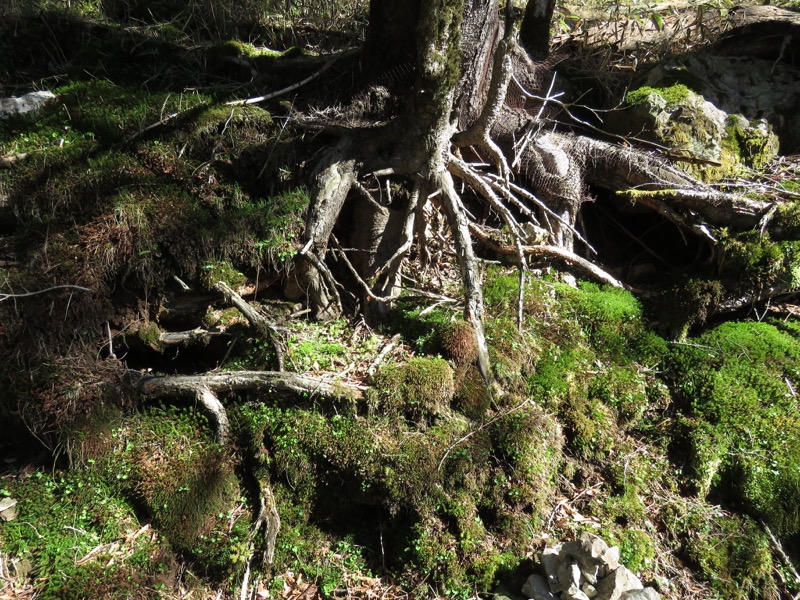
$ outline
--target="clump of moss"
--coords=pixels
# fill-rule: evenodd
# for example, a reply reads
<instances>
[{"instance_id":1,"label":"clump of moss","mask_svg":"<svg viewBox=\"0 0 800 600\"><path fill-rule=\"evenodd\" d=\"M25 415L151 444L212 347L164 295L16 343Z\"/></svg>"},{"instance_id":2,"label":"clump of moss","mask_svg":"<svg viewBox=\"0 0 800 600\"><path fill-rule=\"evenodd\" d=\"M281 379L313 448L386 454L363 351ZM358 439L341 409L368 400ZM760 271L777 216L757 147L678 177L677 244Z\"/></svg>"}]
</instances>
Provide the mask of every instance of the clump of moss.
<instances>
[{"instance_id":1,"label":"clump of moss","mask_svg":"<svg viewBox=\"0 0 800 600\"><path fill-rule=\"evenodd\" d=\"M636 297L628 291L617 288L582 282L577 290L568 286L560 284L556 285L559 298L563 303L562 310L575 311L583 331L587 336L593 348L599 355L622 365L629 365L636 361L650 361L657 362L666 348L664 340L650 330L644 318L642 306Z\"/></svg>"},{"instance_id":2,"label":"clump of moss","mask_svg":"<svg viewBox=\"0 0 800 600\"><path fill-rule=\"evenodd\" d=\"M205 419L194 411L169 408L155 408L124 419L108 434L113 441L110 450L95 460L106 481L118 492L141 506L151 517L154 524L175 550L192 554L196 567L213 578L222 579L233 576L242 565L232 547L246 540L246 526L230 529L231 512L237 504L240 493L233 465L227 453L210 439L210 429Z\"/></svg>"},{"instance_id":3,"label":"clump of moss","mask_svg":"<svg viewBox=\"0 0 800 600\"><path fill-rule=\"evenodd\" d=\"M729 151L742 163L748 167L759 170L763 168L778 155L779 147L779 140L765 121L759 127L752 127L748 121L739 115L729 115L725 125L726 136L723 142L724 147Z\"/></svg>"},{"instance_id":4,"label":"clump of moss","mask_svg":"<svg viewBox=\"0 0 800 600\"><path fill-rule=\"evenodd\" d=\"M472 362L476 359L478 349L474 329L470 323L460 320L456 320L441 327L438 332L439 344L445 358L452 360L456 367L462 367Z\"/></svg>"},{"instance_id":5,"label":"clump of moss","mask_svg":"<svg viewBox=\"0 0 800 600\"><path fill-rule=\"evenodd\" d=\"M640 104L646 101L651 94L655 94L667 101L667 107L673 108L677 107L689 97L690 91L687 86L680 84L675 84L671 86L662 88L655 88L648 86L643 86L635 90L628 93L626 99L629 104L634 105Z\"/></svg>"},{"instance_id":6,"label":"clump of moss","mask_svg":"<svg viewBox=\"0 0 800 600\"><path fill-rule=\"evenodd\" d=\"M136 534L140 526L130 505L115 495L92 464L65 472L47 473L38 470L28 474L6 475L0 480L0 496L17 499L18 518L3 524L0 530L0 549L4 555L21 561L29 567L29 574L36 580L37 596L44 598L86 597L128 597L143 588L154 586L160 578L157 565L159 556L167 559L167 550L152 533Z\"/></svg>"},{"instance_id":7,"label":"clump of moss","mask_svg":"<svg viewBox=\"0 0 800 600\"><path fill-rule=\"evenodd\" d=\"M791 290L800 286L800 242L788 240L782 241L773 241L768 233L762 235L758 232L744 232L733 236L728 234L720 238L720 246L723 252L719 258L721 276L756 289L777 285Z\"/></svg>"},{"instance_id":8,"label":"clump of moss","mask_svg":"<svg viewBox=\"0 0 800 600\"><path fill-rule=\"evenodd\" d=\"M725 288L719 280L712 279L686 278L679 283L666 289L656 298L652 302L652 307L659 320L659 329L672 340L681 341L685 339L693 327L698 327L704 325L722 299Z\"/></svg>"},{"instance_id":9,"label":"clump of moss","mask_svg":"<svg viewBox=\"0 0 800 600\"><path fill-rule=\"evenodd\" d=\"M404 414L414 420L428 419L439 414L447 407L455 392L453 372L447 361L437 358L414 357L405 363L385 366L376 374L373 387L369 393L369 399L374 410L389 414Z\"/></svg>"},{"instance_id":10,"label":"clump of moss","mask_svg":"<svg viewBox=\"0 0 800 600\"><path fill-rule=\"evenodd\" d=\"M204 288L210 290L219 282L224 282L230 287L234 289L244 284L247 280L246 276L240 272L228 261L214 261L202 265L201 270L201 280Z\"/></svg>"},{"instance_id":11,"label":"clump of moss","mask_svg":"<svg viewBox=\"0 0 800 600\"><path fill-rule=\"evenodd\" d=\"M770 550L770 542L764 531L750 518L729 514L713 508L680 501L669 507L666 517L667 528L684 543L683 556L697 567L700 577L706 580L721 597L737 600L778 596L772 572L775 567Z\"/></svg>"},{"instance_id":12,"label":"clump of moss","mask_svg":"<svg viewBox=\"0 0 800 600\"><path fill-rule=\"evenodd\" d=\"M770 324L762 323L725 323L695 339L694 346L676 346L670 356L670 371L676 389L685 404L686 417L684 427L693 459L693 480L701 495L717 493L764 521L780 535L792 535L800 530L800 425L795 402L790 390L791 382L800 380L800 340Z\"/></svg>"},{"instance_id":13,"label":"clump of moss","mask_svg":"<svg viewBox=\"0 0 800 600\"><path fill-rule=\"evenodd\" d=\"M595 398L615 409L620 420L626 425L633 425L641 418L647 407L649 401L647 380L639 370L612 366L592 378L588 388L589 398Z\"/></svg>"},{"instance_id":14,"label":"clump of moss","mask_svg":"<svg viewBox=\"0 0 800 600\"><path fill-rule=\"evenodd\" d=\"M471 419L479 420L485 416L490 406L492 399L489 387L486 384L477 367L471 366L463 371L458 379L455 391L454 406L465 415Z\"/></svg>"}]
</instances>

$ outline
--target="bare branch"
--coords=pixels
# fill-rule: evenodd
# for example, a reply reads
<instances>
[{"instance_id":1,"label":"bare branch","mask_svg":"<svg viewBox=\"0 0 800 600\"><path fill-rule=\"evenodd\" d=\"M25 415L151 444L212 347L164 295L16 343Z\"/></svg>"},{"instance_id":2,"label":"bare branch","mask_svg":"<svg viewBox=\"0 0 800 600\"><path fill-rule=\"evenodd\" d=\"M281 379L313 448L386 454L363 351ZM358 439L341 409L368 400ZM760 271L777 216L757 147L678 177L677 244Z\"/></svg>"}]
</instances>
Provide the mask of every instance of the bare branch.
<instances>
[{"instance_id":1,"label":"bare branch","mask_svg":"<svg viewBox=\"0 0 800 600\"><path fill-rule=\"evenodd\" d=\"M293 395L308 395L351 400L361 400L364 396L364 388L343 382L328 381L291 373L272 371L235 371L235 372L180 376L150 376L140 380L138 387L145 396L153 398L160 398L178 396L195 395L198 389L205 388L216 394L245 391L256 392L268 392Z\"/></svg>"},{"instance_id":2,"label":"bare branch","mask_svg":"<svg viewBox=\"0 0 800 600\"><path fill-rule=\"evenodd\" d=\"M238 294L222 281L221 281L215 284L214 288L222 293L227 302L235 306L245 317L256 330L267 337L276 354L279 372L284 370L284 356L285 352L284 345L282 338L275 325L270 322L265 316L251 306Z\"/></svg>"},{"instance_id":3,"label":"bare branch","mask_svg":"<svg viewBox=\"0 0 800 600\"><path fill-rule=\"evenodd\" d=\"M64 289L78 290L88 292L92 292L93 290L81 286L64 284L66 285L59 285L31 292L21 293L0 293L0 302L10 299L19 299L48 293L55 290Z\"/></svg>"},{"instance_id":4,"label":"bare branch","mask_svg":"<svg viewBox=\"0 0 800 600\"><path fill-rule=\"evenodd\" d=\"M335 55L318 70L302 80L296 83L263 96L254 97L247 99L243 99L227 102L226 106L242 106L260 103L286 94L296 90L316 79L333 66L341 57L345 55L355 40L351 39L343 50Z\"/></svg>"}]
</instances>

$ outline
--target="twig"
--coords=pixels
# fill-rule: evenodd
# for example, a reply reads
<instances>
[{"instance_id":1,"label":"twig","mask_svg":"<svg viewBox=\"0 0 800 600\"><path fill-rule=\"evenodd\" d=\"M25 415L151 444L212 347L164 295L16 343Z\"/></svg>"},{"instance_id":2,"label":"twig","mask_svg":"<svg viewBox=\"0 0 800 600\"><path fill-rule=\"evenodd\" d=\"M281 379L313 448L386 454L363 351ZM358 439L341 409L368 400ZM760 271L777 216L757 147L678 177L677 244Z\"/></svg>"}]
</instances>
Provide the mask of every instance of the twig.
<instances>
[{"instance_id":1,"label":"twig","mask_svg":"<svg viewBox=\"0 0 800 600\"><path fill-rule=\"evenodd\" d=\"M776 552L786 565L788 569L793 576L798 589L800 589L800 575L795 568L793 563L787 555L767 524L762 520L760 523L770 539ZM800 594L799 594L794 597L797 598Z\"/></svg>"},{"instance_id":2,"label":"twig","mask_svg":"<svg viewBox=\"0 0 800 600\"><path fill-rule=\"evenodd\" d=\"M363 288L366 294L372 299L378 302L389 302L397 298L399 295L379 296L374 293L367 282L359 275L357 271L348 258L345 251L338 242L335 236L331 234L331 241L339 254L352 274Z\"/></svg>"},{"instance_id":3,"label":"twig","mask_svg":"<svg viewBox=\"0 0 800 600\"><path fill-rule=\"evenodd\" d=\"M443 464L451 451L460 444L491 425L500 419L515 412L531 402L531 398L525 400L521 403L509 410L496 416L459 439L448 447L438 465L437 470L441 470Z\"/></svg>"},{"instance_id":4,"label":"twig","mask_svg":"<svg viewBox=\"0 0 800 600\"><path fill-rule=\"evenodd\" d=\"M320 76L337 62L350 47L354 40L351 39L343 50L336 54L317 71L302 80L301 81L266 95L251 98L232 101L226 103L227 106L242 106L254 104L266 101L291 92L298 89L314 80Z\"/></svg>"},{"instance_id":5,"label":"twig","mask_svg":"<svg viewBox=\"0 0 800 600\"><path fill-rule=\"evenodd\" d=\"M105 324L106 326L106 330L108 338L109 356L110 359L115 359L117 358L114 353L113 346L113 340L110 328L110 324L107 320Z\"/></svg>"},{"instance_id":6,"label":"twig","mask_svg":"<svg viewBox=\"0 0 800 600\"><path fill-rule=\"evenodd\" d=\"M0 302L13 298L14 299L29 297L46 293L54 290L63 289L68 289L92 292L93 290L81 286L73 285L57 285L45 289L24 293L0 293Z\"/></svg>"},{"instance_id":7,"label":"twig","mask_svg":"<svg viewBox=\"0 0 800 600\"><path fill-rule=\"evenodd\" d=\"M378 355L375 359L370 365L367 372L370 376L373 375L377 367L400 339L401 335L398 333L393 336L384 346L381 350Z\"/></svg>"},{"instance_id":8,"label":"twig","mask_svg":"<svg viewBox=\"0 0 800 600\"><path fill-rule=\"evenodd\" d=\"M222 293L227 302L235 306L245 317L256 330L266 335L275 352L278 363L278 371L284 371L284 354L283 342L276 326L269 321L258 311L252 307L240 296L226 284L221 281L215 284L214 288Z\"/></svg>"}]
</instances>

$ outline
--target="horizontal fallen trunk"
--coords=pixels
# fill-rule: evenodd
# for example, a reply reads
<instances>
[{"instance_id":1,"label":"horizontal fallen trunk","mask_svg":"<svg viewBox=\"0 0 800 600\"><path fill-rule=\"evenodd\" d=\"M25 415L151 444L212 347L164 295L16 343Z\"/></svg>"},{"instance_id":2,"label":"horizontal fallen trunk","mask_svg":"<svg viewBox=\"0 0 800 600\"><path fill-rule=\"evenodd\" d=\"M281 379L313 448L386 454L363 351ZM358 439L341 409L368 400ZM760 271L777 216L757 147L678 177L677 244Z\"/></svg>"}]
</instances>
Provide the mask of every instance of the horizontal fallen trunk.
<instances>
[{"instance_id":1,"label":"horizontal fallen trunk","mask_svg":"<svg viewBox=\"0 0 800 600\"><path fill-rule=\"evenodd\" d=\"M158 344L165 346L191 346L195 345L206 346L215 339L222 338L231 338L232 334L222 331L211 331L200 328L197 328L192 330L175 332L162 332L158 338Z\"/></svg>"},{"instance_id":2,"label":"horizontal fallen trunk","mask_svg":"<svg viewBox=\"0 0 800 600\"><path fill-rule=\"evenodd\" d=\"M151 376L142 378L138 384L140 390L146 397L157 398L196 395L198 390L206 389L216 394L236 392L258 392L275 393L283 395L307 395L355 401L364 399L364 388L356 385L319 379L291 373L271 371L236 371L232 372L181 376Z\"/></svg>"}]
</instances>

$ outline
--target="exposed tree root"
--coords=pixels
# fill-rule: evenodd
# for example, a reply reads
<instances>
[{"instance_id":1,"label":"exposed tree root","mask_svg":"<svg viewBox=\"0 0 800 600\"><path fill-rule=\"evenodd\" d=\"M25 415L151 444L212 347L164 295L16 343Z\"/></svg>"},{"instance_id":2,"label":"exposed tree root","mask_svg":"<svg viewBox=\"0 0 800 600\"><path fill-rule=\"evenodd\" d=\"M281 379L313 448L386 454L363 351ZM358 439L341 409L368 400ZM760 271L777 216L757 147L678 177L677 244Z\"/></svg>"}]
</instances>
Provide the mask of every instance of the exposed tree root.
<instances>
[{"instance_id":1,"label":"exposed tree root","mask_svg":"<svg viewBox=\"0 0 800 600\"><path fill-rule=\"evenodd\" d=\"M147 376L139 381L138 386L143 395L154 398L177 397L196 394L198 389L207 389L216 394L246 391L250 392L275 393L282 395L300 395L315 396L355 401L364 399L364 391L362 387L340 382L331 382L292 373L271 371L232 371L234 372L197 375L175 376Z\"/></svg>"},{"instance_id":2,"label":"exposed tree root","mask_svg":"<svg viewBox=\"0 0 800 600\"><path fill-rule=\"evenodd\" d=\"M196 399L212 416L216 424L216 442L223 446L227 443L230 430L230 424L224 407L217 397L211 390L206 387L201 387L196 389Z\"/></svg>"},{"instance_id":3,"label":"exposed tree root","mask_svg":"<svg viewBox=\"0 0 800 600\"><path fill-rule=\"evenodd\" d=\"M284 368L285 344L276 326L269 321L265 316L251 306L238 294L222 281L215 284L214 288L222 293L226 300L240 311L254 328L268 339L276 355L278 364L278 370L283 372Z\"/></svg>"},{"instance_id":4,"label":"exposed tree root","mask_svg":"<svg viewBox=\"0 0 800 600\"><path fill-rule=\"evenodd\" d=\"M632 289L603 270L593 263L565 249L546 245L523 245L522 252L526 255L535 258L553 259L579 271L600 283L627 289ZM470 224L470 232L486 247L499 254L510 257L516 257L518 253L517 248L498 241L489 233L476 224Z\"/></svg>"}]
</instances>

